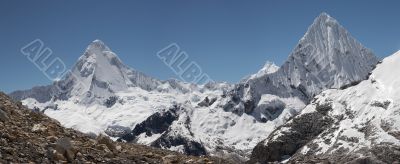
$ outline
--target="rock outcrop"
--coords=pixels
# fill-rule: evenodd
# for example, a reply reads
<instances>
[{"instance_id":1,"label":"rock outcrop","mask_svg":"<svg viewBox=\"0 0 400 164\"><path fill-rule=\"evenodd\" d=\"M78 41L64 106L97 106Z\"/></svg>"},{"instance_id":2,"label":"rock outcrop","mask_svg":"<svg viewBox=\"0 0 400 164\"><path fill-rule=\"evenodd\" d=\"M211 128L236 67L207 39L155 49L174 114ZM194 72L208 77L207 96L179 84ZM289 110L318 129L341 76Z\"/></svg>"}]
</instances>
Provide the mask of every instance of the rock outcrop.
<instances>
[{"instance_id":1,"label":"rock outcrop","mask_svg":"<svg viewBox=\"0 0 400 164\"><path fill-rule=\"evenodd\" d=\"M121 143L115 142L106 136L102 135L95 137L62 127L60 123L48 117L43 114L26 108L20 102L14 102L6 95L0 92L0 163L81 163L229 163L231 162L209 157L200 157L188 156L175 152L153 148L147 146L125 143Z\"/></svg>"}]
</instances>

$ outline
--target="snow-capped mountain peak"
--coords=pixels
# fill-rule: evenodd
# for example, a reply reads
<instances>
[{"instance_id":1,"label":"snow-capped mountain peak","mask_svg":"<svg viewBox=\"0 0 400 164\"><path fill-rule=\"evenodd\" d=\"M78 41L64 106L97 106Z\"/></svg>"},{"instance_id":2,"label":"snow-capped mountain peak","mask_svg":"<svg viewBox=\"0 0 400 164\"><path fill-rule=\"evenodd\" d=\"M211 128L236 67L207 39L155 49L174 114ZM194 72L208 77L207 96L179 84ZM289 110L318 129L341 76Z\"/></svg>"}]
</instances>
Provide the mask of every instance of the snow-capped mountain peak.
<instances>
[{"instance_id":1,"label":"snow-capped mountain peak","mask_svg":"<svg viewBox=\"0 0 400 164\"><path fill-rule=\"evenodd\" d=\"M119 91L126 90L130 86L132 86L132 83L129 78L128 75L130 71L129 68L122 63L115 53L112 52L103 42L99 40L94 40L88 47L83 55L79 59L76 65L72 69L73 78L82 85L75 85L73 88L74 95L76 96L84 94L86 92L90 92L96 96L108 96L112 93Z\"/></svg>"},{"instance_id":2,"label":"snow-capped mountain peak","mask_svg":"<svg viewBox=\"0 0 400 164\"><path fill-rule=\"evenodd\" d=\"M109 47L102 41L98 39L97 39L93 41L92 41L87 48L86 51L94 50L103 51L111 51Z\"/></svg>"},{"instance_id":3,"label":"snow-capped mountain peak","mask_svg":"<svg viewBox=\"0 0 400 164\"><path fill-rule=\"evenodd\" d=\"M276 72L279 68L279 66L275 65L276 64L270 61L267 61L263 67L256 73L245 79L245 80L257 78L262 76Z\"/></svg>"},{"instance_id":4,"label":"snow-capped mountain peak","mask_svg":"<svg viewBox=\"0 0 400 164\"><path fill-rule=\"evenodd\" d=\"M329 89L314 97L314 100L308 105L295 117L283 126L277 129L263 142L257 145L252 154L252 163L258 162L265 163L282 160L282 155L291 156L289 163L309 163L313 157L318 156L321 161L313 160L314 163L323 161L327 163L344 163L351 161L350 163L361 163L353 161L368 161L368 163L391 163L396 160L400 159L400 153L396 151L400 146L400 122L399 97L400 91L398 87L400 83L400 78L396 75L400 73L399 69L396 69L400 63L400 50L394 54L382 60L371 73L368 79L360 82L359 84L343 89ZM340 157L336 156L340 153Z\"/></svg>"},{"instance_id":5,"label":"snow-capped mountain peak","mask_svg":"<svg viewBox=\"0 0 400 164\"><path fill-rule=\"evenodd\" d=\"M124 66L120 60L115 53L112 52L103 42L99 40L95 40L89 45L83 55L79 58L77 64L71 69L74 71L78 71L80 76L83 77L87 77L91 75L103 75L110 74L112 73L108 72L108 69L115 72L114 68L116 67L118 69ZM107 72L101 72L105 70Z\"/></svg>"},{"instance_id":6,"label":"snow-capped mountain peak","mask_svg":"<svg viewBox=\"0 0 400 164\"><path fill-rule=\"evenodd\" d=\"M314 20L313 24L310 26L309 27L307 31L302 39L306 38L306 36L310 34L315 33L315 31L320 31L326 29L328 28L326 27L339 27L340 25L338 21L334 18L327 14L328 13L323 12L316 18Z\"/></svg>"},{"instance_id":7,"label":"snow-capped mountain peak","mask_svg":"<svg viewBox=\"0 0 400 164\"><path fill-rule=\"evenodd\" d=\"M270 61L267 61L261 70L258 70L260 71L256 74L268 74L276 72L279 68L279 66L278 66L274 63Z\"/></svg>"},{"instance_id":8,"label":"snow-capped mountain peak","mask_svg":"<svg viewBox=\"0 0 400 164\"><path fill-rule=\"evenodd\" d=\"M241 99L241 101L229 101L230 103L238 106L239 113L245 112L253 115L257 118L262 121L264 116L269 115L270 121L283 116L286 111L288 117L285 117L282 122L287 118L300 111L307 104L311 101L314 96L327 89L334 88L338 88L358 82L367 78L368 74L374 67L378 61L374 54L355 39L336 20L325 13L321 13L310 26L305 34L299 41L292 52L289 57L277 71L252 78L243 81L237 85L233 93L233 100ZM273 104L269 101L262 101L264 97L272 97L276 100ZM275 109L271 111L265 111L265 106ZM276 105L280 106L277 109Z\"/></svg>"},{"instance_id":9,"label":"snow-capped mountain peak","mask_svg":"<svg viewBox=\"0 0 400 164\"><path fill-rule=\"evenodd\" d=\"M296 46L285 63L281 66L279 70L274 73L259 77L247 83L256 83L249 86L257 87L253 93L265 94L272 87L261 87L256 85L265 86L265 79L269 79L270 83L278 88L295 88L301 92L299 96L304 96L307 100L327 88L338 88L356 81L364 80L368 73L378 61L374 54L351 36L347 30L343 27L333 18L325 13L321 13L314 21L305 34ZM294 94L293 92L287 93L283 92L275 93L286 97ZM266 90L259 88L265 88Z\"/></svg>"},{"instance_id":10,"label":"snow-capped mountain peak","mask_svg":"<svg viewBox=\"0 0 400 164\"><path fill-rule=\"evenodd\" d=\"M297 86L303 82L305 86L308 83L313 83L321 86L315 86L318 88L311 87L308 92L312 95L321 91L318 87L337 88L355 81L359 81L365 79L365 75L371 70L378 60L371 51L365 47L349 34L350 33L333 18L325 13L321 13L314 21L298 44L289 58L290 66L288 72L292 72L290 77L292 85ZM308 75L310 80L307 82L301 79L301 74ZM299 73L300 71L304 73Z\"/></svg>"},{"instance_id":11,"label":"snow-capped mountain peak","mask_svg":"<svg viewBox=\"0 0 400 164\"><path fill-rule=\"evenodd\" d=\"M47 110L44 112L67 126L86 132L100 133L104 132L113 137L120 137L125 134L130 134L126 141L132 140L134 142L151 145L192 154L219 154L246 157L254 146L272 132L302 111L304 107L311 103L314 96L329 88L339 88L343 86L364 80L377 63L377 59L370 50L364 47L357 41L334 19L325 13L321 13L314 21L287 59L280 67L268 62L263 68L251 77L233 86L228 84L218 83L212 83L202 86L180 82L176 80L160 81L147 76L123 64L116 54L100 40L96 40L91 43L72 69L71 74L64 79L51 86L38 88L13 94L26 105L43 109L52 104L58 105L55 110ZM58 84L68 92L55 93L50 89ZM105 103L110 97L114 102L110 106ZM59 98L51 101L49 97L55 95ZM67 101L57 101L61 99Z\"/></svg>"},{"instance_id":12,"label":"snow-capped mountain peak","mask_svg":"<svg viewBox=\"0 0 400 164\"><path fill-rule=\"evenodd\" d=\"M105 43L100 40L95 40L90 43L83 54L71 70L71 73L62 81L57 84L60 85L64 88L67 88L67 95L64 95L64 99L68 99L72 97L75 97L86 102L91 102L94 100L98 100L102 101L112 96L117 92L126 90L131 87L139 87L145 90L149 90L153 89L158 85L158 81L126 66L110 48Z\"/></svg>"}]
</instances>

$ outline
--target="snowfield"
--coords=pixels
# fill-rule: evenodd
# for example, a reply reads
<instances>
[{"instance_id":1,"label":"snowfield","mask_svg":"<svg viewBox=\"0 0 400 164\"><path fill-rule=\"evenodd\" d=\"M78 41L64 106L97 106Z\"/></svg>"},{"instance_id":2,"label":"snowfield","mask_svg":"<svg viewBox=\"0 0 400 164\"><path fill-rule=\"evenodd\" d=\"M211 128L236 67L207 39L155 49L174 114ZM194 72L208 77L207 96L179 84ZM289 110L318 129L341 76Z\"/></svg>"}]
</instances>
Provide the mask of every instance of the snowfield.
<instances>
[{"instance_id":1,"label":"snowfield","mask_svg":"<svg viewBox=\"0 0 400 164\"><path fill-rule=\"evenodd\" d=\"M239 84L217 83L209 83L205 85L190 84L176 80L160 80L150 77L123 64L116 54L99 39L92 42L71 70L71 74L49 86L37 87L30 90L14 92L10 95L30 108L41 111L60 122L63 126L94 135L104 133L116 140L120 141L144 144L194 155L215 155L243 162L249 158L254 147L269 145L261 141L268 137L273 142L293 130L290 126L294 118L309 114L313 117L321 115L314 115L317 102L331 102L334 109L328 115L337 116L351 112L354 118L339 121L340 129L330 133L329 139L344 135L351 140L357 138L360 147L383 142L398 143L388 132L397 133L399 125L396 100L398 79L392 76L388 77L383 73L392 73L397 68L387 65L397 65L397 57L390 57L374 71L368 80L364 81L375 66L378 61L374 54L351 36L336 20L325 13L317 17L296 46L285 63L279 67L269 62L258 72L243 79ZM381 139L363 138L364 133L354 127L365 127L366 123L373 125L382 125L384 121L385 126L384 131L377 131ZM320 148L317 153L322 154L333 151L332 145L340 142L325 143L325 138L320 137L316 139ZM315 145L304 145L303 154L314 150ZM338 89L361 82L356 89L349 88L344 90ZM358 150L348 142L343 142L343 147ZM318 122L330 124L331 120L315 119Z\"/></svg>"},{"instance_id":2,"label":"snowfield","mask_svg":"<svg viewBox=\"0 0 400 164\"><path fill-rule=\"evenodd\" d=\"M370 78L353 87L343 90L329 90L316 97L318 103L332 101L332 111L328 114L332 117L344 115L344 118L339 122L338 129L326 137L319 136L314 142L318 144L321 149L315 153L316 155L329 154L340 149L344 149L350 152L356 153L360 156L364 156L363 152L357 152L363 149L371 149L375 146L383 144L392 144L400 147L400 104L398 103L400 99L398 86L399 86L400 78L396 76L400 71L397 67L400 63L400 51L384 59L371 74ZM316 108L310 105L304 111L312 111ZM331 138L330 144L323 142L327 137ZM305 155L308 151L303 150ZM335 148L339 143L341 146ZM362 129L371 129L367 131ZM353 140L345 140L350 138Z\"/></svg>"},{"instance_id":3,"label":"snowfield","mask_svg":"<svg viewBox=\"0 0 400 164\"><path fill-rule=\"evenodd\" d=\"M274 158L262 159L256 156L257 153L262 152L266 154L269 149L276 143L284 142L289 138L293 136L289 133L295 131L296 126L301 126L309 123L294 120L309 117L309 114L317 113L321 113L321 117L324 117L330 120L330 124L319 132L316 131L312 132L315 136L309 139L305 144L301 146L297 152L292 154L291 162L305 162L316 157L320 159L325 159L332 162L346 162L361 159L367 160L373 163L389 163L399 159L400 155L397 150L400 148L400 108L399 83L400 78L397 76L400 72L397 68L400 63L400 50L394 54L384 59L371 74L368 79L346 89L333 89L327 90L316 96L310 105L306 106L302 112L293 119L287 123L287 126L276 131L266 140L259 147L264 147L253 153L255 161L274 161ZM297 132L310 135L310 132L302 131Z\"/></svg>"}]
</instances>

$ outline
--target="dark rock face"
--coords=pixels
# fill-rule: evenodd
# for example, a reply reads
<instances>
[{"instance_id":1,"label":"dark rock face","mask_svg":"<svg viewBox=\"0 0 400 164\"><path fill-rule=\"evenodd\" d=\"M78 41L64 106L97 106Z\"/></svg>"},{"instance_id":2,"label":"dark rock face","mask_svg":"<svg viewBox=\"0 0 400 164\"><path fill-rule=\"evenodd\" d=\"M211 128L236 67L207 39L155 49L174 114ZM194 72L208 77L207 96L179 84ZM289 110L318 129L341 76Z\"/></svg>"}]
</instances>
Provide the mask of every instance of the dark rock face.
<instances>
[{"instance_id":1,"label":"dark rock face","mask_svg":"<svg viewBox=\"0 0 400 164\"><path fill-rule=\"evenodd\" d=\"M389 100L379 101L376 100L372 102L371 105L371 106L378 107L385 109L389 109L388 108L391 103Z\"/></svg>"},{"instance_id":2,"label":"dark rock face","mask_svg":"<svg viewBox=\"0 0 400 164\"><path fill-rule=\"evenodd\" d=\"M339 88L343 90L353 86L357 85L362 81L368 79L369 76L367 76L366 79L361 80L352 82L348 84L344 85L341 87Z\"/></svg>"},{"instance_id":3,"label":"dark rock face","mask_svg":"<svg viewBox=\"0 0 400 164\"><path fill-rule=\"evenodd\" d=\"M216 97L215 99L215 97L210 100L207 96L203 101L198 104L199 107L208 107L212 105L217 99Z\"/></svg>"},{"instance_id":4,"label":"dark rock face","mask_svg":"<svg viewBox=\"0 0 400 164\"><path fill-rule=\"evenodd\" d=\"M371 164L398 163L400 160L400 146L389 142L373 143L369 146L359 144L361 141L356 137L350 137L341 134L340 128L340 124L344 117L353 118L346 113L342 114L332 114L333 104L329 98L321 102L312 101L316 112L302 114L294 118L285 125L279 128L275 131L264 141L258 144L253 150L249 163L265 163L282 161L286 157L290 157L289 163L330 163ZM356 128L359 132L363 133L366 138L371 137L377 131L377 127L367 121ZM320 152L321 148L319 144L321 141L331 145L327 151ZM358 149L352 150L347 147L343 146L343 142L338 142L339 140L352 146L358 146ZM385 122L381 122L382 129L388 131L390 126ZM386 100L381 103L374 102L370 104L379 104L375 107L382 107L378 105L385 105ZM308 147L306 153L300 151L304 146ZM339 132L334 139L332 133ZM396 134L387 132L391 135L396 138ZM344 108L347 108L346 103L343 103ZM314 140L317 136L319 140Z\"/></svg>"},{"instance_id":5,"label":"dark rock face","mask_svg":"<svg viewBox=\"0 0 400 164\"><path fill-rule=\"evenodd\" d=\"M373 155L375 156L383 162L381 163L399 163L400 161L400 147L398 146L386 144L381 144L373 147L372 150Z\"/></svg>"},{"instance_id":6,"label":"dark rock face","mask_svg":"<svg viewBox=\"0 0 400 164\"><path fill-rule=\"evenodd\" d=\"M117 102L118 98L117 96L113 96L109 97L106 101L105 99L104 105L108 108L112 107L116 102Z\"/></svg>"},{"instance_id":7,"label":"dark rock face","mask_svg":"<svg viewBox=\"0 0 400 164\"><path fill-rule=\"evenodd\" d=\"M246 114L251 114L253 112L256 105L255 106L254 101L250 100L248 100L244 102L244 106L245 110L244 108Z\"/></svg>"},{"instance_id":8,"label":"dark rock face","mask_svg":"<svg viewBox=\"0 0 400 164\"><path fill-rule=\"evenodd\" d=\"M363 148L358 151L350 153L345 153L349 150L342 149L342 152L333 152L326 154L319 155L317 156L313 154L307 154L303 155L301 154L297 154L292 157L290 161L293 163L337 163L360 164L378 164L395 163L399 163L400 159L400 147L394 145L386 144L379 144L369 148ZM356 154L362 154L362 156Z\"/></svg>"},{"instance_id":9,"label":"dark rock face","mask_svg":"<svg viewBox=\"0 0 400 164\"><path fill-rule=\"evenodd\" d=\"M289 123L279 128L269 136L267 140L258 144L254 149L251 156L249 163L257 163L255 162L265 163L279 161L283 160L283 157L292 155L296 153L296 151L302 147L332 125L333 119L330 118L319 112L315 112L313 113L307 113L295 118ZM280 136L273 140L272 140L277 134L282 128L289 128L289 130L280 132L284 135ZM269 142L266 145L265 142Z\"/></svg>"},{"instance_id":10,"label":"dark rock face","mask_svg":"<svg viewBox=\"0 0 400 164\"><path fill-rule=\"evenodd\" d=\"M212 157L200 157L188 156L175 152L154 148L147 146L126 143L114 142L106 136L99 135L96 139L74 130L62 127L58 122L50 118L39 112L35 112L13 101L4 93L0 92L0 109L8 115L9 120L6 122L0 121L0 163L41 163L45 164L56 163L113 163L117 164L134 163L148 163L152 164L163 163L229 163L233 162Z\"/></svg>"},{"instance_id":11,"label":"dark rock face","mask_svg":"<svg viewBox=\"0 0 400 164\"><path fill-rule=\"evenodd\" d=\"M320 103L317 104L315 109L320 113L324 115L326 115L331 109L332 111L332 105L333 104L329 103L318 104Z\"/></svg>"},{"instance_id":12,"label":"dark rock face","mask_svg":"<svg viewBox=\"0 0 400 164\"><path fill-rule=\"evenodd\" d=\"M164 132L168 130L174 120L175 121L179 116L178 112L181 108L178 106L174 106L168 110L164 112L158 112L148 117L146 120L139 124L135 126L135 128L130 133L123 136L119 139L117 140L121 141L123 140L129 142L136 142L137 136L138 136L143 133L146 133L147 136L151 136L154 134L159 134Z\"/></svg>"},{"instance_id":13,"label":"dark rock face","mask_svg":"<svg viewBox=\"0 0 400 164\"><path fill-rule=\"evenodd\" d=\"M144 121L136 126L131 132L125 135L118 139L118 141L136 142L139 135L144 133L148 136L152 136L154 134L162 134L158 139L151 143L151 146L159 148L169 148L178 146L182 146L185 154L198 156L207 154L206 150L202 144L191 139L180 135L169 135L174 133L170 127L174 121L176 121L179 117L180 112L184 110L180 107L176 105L166 111L162 112L158 112L154 114L149 117ZM188 118L184 123L186 129L190 131L189 122L190 124L190 119ZM209 103L213 101L208 101Z\"/></svg>"},{"instance_id":14,"label":"dark rock face","mask_svg":"<svg viewBox=\"0 0 400 164\"><path fill-rule=\"evenodd\" d=\"M195 141L193 141L182 136L170 136L166 135L169 133L165 133L158 139L154 142L153 142L151 146L157 147L160 148L164 147L166 148L170 148L173 146L183 146L184 150L184 154L198 156L207 154L207 152L203 145Z\"/></svg>"}]
</instances>

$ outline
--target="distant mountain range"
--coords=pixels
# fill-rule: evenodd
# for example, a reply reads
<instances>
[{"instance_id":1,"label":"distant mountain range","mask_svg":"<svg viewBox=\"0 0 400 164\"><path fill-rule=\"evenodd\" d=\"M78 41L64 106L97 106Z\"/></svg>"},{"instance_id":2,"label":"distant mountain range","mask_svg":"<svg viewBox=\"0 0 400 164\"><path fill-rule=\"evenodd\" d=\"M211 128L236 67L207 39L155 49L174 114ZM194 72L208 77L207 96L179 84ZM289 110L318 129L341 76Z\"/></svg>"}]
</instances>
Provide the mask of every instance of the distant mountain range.
<instances>
[{"instance_id":1,"label":"distant mountain range","mask_svg":"<svg viewBox=\"0 0 400 164\"><path fill-rule=\"evenodd\" d=\"M125 65L102 41L96 40L91 43L67 76L63 79L48 86L35 87L30 90L12 92L10 96L32 109L40 110L47 115L60 121L63 126L91 134L106 134L117 141L138 143L185 153L191 155L212 155L233 159L240 162L260 163L290 161L294 162L353 161L392 162L399 159L399 145L400 111L396 102L396 80L394 76L398 53L386 59L375 69L379 60L372 52L356 40L333 18L324 12L317 17L281 67L268 62L260 71L243 79L239 84L220 83L214 82L203 85L187 83L172 79L164 81L150 77ZM61 92L55 88L63 88Z\"/></svg>"}]
</instances>

